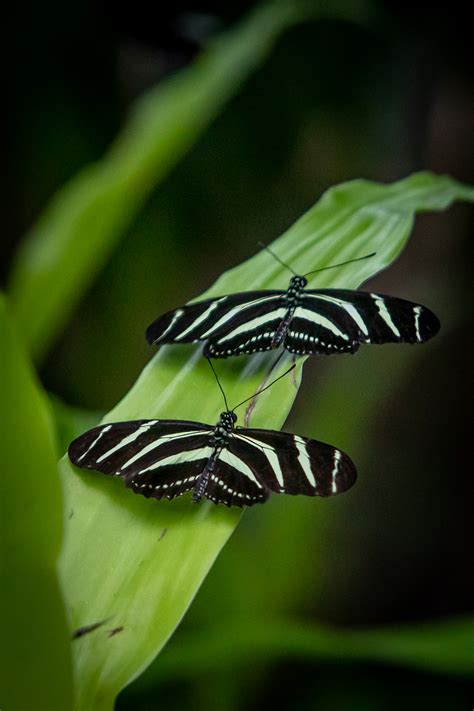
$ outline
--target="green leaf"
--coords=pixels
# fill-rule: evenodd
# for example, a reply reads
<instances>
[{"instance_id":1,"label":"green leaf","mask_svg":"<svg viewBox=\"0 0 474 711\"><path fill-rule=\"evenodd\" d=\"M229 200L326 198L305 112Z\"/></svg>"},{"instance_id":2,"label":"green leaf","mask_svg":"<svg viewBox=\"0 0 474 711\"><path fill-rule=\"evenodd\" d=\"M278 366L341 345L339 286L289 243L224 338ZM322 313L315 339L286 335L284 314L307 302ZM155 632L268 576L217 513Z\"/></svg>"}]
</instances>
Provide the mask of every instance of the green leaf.
<instances>
[{"instance_id":1,"label":"green leaf","mask_svg":"<svg viewBox=\"0 0 474 711\"><path fill-rule=\"evenodd\" d=\"M271 619L265 621L244 619L237 621L227 621L224 635L221 625L216 629L207 630L205 638L196 633L167 648L148 679L146 673L140 681L140 688L165 680L169 682L181 679L189 680L213 669L216 673L223 669L231 668L233 673L245 673L245 668L263 662L293 659L313 660L364 661L396 664L433 672L465 676L474 676L474 617L466 617L443 621L370 629L348 629L310 625L291 620Z\"/></svg>"},{"instance_id":2,"label":"green leaf","mask_svg":"<svg viewBox=\"0 0 474 711\"><path fill-rule=\"evenodd\" d=\"M74 655L79 709L110 709L116 694L152 661L180 621L209 568L239 521L241 513L205 502L195 505L185 498L169 503L142 499L125 490L120 481L74 469L65 457L61 464L67 511L70 511L60 569L73 627L78 628L106 620L105 624L74 642ZM474 200L474 191L446 177L422 173L388 186L357 180L328 190L318 203L272 245L277 254L299 273L376 251L374 258L317 274L311 284L326 287L354 288L391 263L403 248L410 233L416 210L443 209L457 199ZM105 418L107 422L148 417L161 417L215 422L223 406L221 395L199 348L191 346L162 347L143 372L129 393ZM203 297L249 289L286 288L289 274L264 251L222 276ZM218 361L216 366L231 405L254 392L275 356L271 355ZM270 428L281 428L297 393L291 378L284 378L259 398L250 424ZM296 369L299 380L303 358ZM282 361L275 375L286 366ZM315 509L325 503L314 501Z\"/></svg>"},{"instance_id":3,"label":"green leaf","mask_svg":"<svg viewBox=\"0 0 474 711\"><path fill-rule=\"evenodd\" d=\"M63 602L57 579L56 565L62 538L62 502L55 450L47 407L21 347L5 307L4 300L0 299L1 384L0 415L2 426L0 497L2 508L0 519L2 548L2 584L0 590L0 602L3 651L1 669L1 708L7 711L38 709L65 711L72 708L72 671L69 634Z\"/></svg>"},{"instance_id":4,"label":"green leaf","mask_svg":"<svg viewBox=\"0 0 474 711\"><path fill-rule=\"evenodd\" d=\"M196 140L249 75L267 56L279 34L293 22L303 19L305 3L270 2L258 8L234 30L227 32L212 43L209 48L192 66L159 85L137 101L125 126L102 160L86 168L60 190L27 236L16 260L11 277L10 292L12 307L26 342L35 359L40 360L54 340L71 312L137 214L151 192ZM306 12L313 12L308 5Z\"/></svg>"}]
</instances>

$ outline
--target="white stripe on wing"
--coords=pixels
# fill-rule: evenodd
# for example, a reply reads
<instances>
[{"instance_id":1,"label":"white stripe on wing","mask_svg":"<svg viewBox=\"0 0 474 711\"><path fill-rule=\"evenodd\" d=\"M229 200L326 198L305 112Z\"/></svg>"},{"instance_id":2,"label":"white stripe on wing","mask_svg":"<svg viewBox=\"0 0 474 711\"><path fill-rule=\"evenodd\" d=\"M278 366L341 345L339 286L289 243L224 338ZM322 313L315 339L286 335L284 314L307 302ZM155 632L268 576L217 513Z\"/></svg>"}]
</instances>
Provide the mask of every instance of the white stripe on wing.
<instances>
[{"instance_id":1,"label":"white stripe on wing","mask_svg":"<svg viewBox=\"0 0 474 711\"><path fill-rule=\"evenodd\" d=\"M226 323L230 323L234 317L249 308L267 302L271 300L278 299L278 295L270 295L272 296L261 297L244 303L237 306L232 309L220 319L204 333L199 337L202 339L209 337L218 330L222 328Z\"/></svg>"},{"instance_id":2,"label":"white stripe on wing","mask_svg":"<svg viewBox=\"0 0 474 711\"><path fill-rule=\"evenodd\" d=\"M197 431L190 431L182 432L171 435L162 436L151 442L137 452L121 466L121 470L123 470L150 452L161 446L177 440L182 440L197 435L203 435L202 429Z\"/></svg>"},{"instance_id":3,"label":"white stripe on wing","mask_svg":"<svg viewBox=\"0 0 474 711\"><path fill-rule=\"evenodd\" d=\"M343 332L330 320L320 314L316 313L301 306L298 306L295 311L294 318L301 318L324 328L330 331L335 335L347 341L349 340L348 335Z\"/></svg>"},{"instance_id":4,"label":"white stripe on wing","mask_svg":"<svg viewBox=\"0 0 474 711\"><path fill-rule=\"evenodd\" d=\"M278 319L282 320L287 312L287 308L283 307L275 310L246 322L235 328L218 339L218 343L221 344L243 333L250 332L258 330L258 328Z\"/></svg>"},{"instance_id":5,"label":"white stripe on wing","mask_svg":"<svg viewBox=\"0 0 474 711\"><path fill-rule=\"evenodd\" d=\"M304 296L304 300L309 299L315 299L318 301L324 301L335 305L345 310L354 321L363 333L367 336L369 335L368 329L361 315L355 306L351 303L342 299L328 296L327 295L313 294L305 292Z\"/></svg>"},{"instance_id":6,"label":"white stripe on wing","mask_svg":"<svg viewBox=\"0 0 474 711\"><path fill-rule=\"evenodd\" d=\"M96 462L99 463L120 449L129 444L134 442L134 441L151 427L156 424L159 420L149 420L141 425L129 435L125 437L110 449L97 458Z\"/></svg>"},{"instance_id":7,"label":"white stripe on wing","mask_svg":"<svg viewBox=\"0 0 474 711\"><path fill-rule=\"evenodd\" d=\"M375 294L371 294L371 296L374 301L379 313L381 317L395 335L400 338L401 334L396 326L393 321L386 305L383 299L379 295Z\"/></svg>"},{"instance_id":8,"label":"white stripe on wing","mask_svg":"<svg viewBox=\"0 0 474 711\"><path fill-rule=\"evenodd\" d=\"M317 489L317 482L311 467L311 459L309 454L307 450L307 444L301 437L294 435L294 441L295 445L298 452L298 460L302 469L304 474L313 488Z\"/></svg>"},{"instance_id":9,"label":"white stripe on wing","mask_svg":"<svg viewBox=\"0 0 474 711\"><path fill-rule=\"evenodd\" d=\"M259 452L265 455L276 478L281 489L284 489L284 478L276 450L269 445L251 437L247 433L246 435L234 433L234 437L238 438L247 443L258 448Z\"/></svg>"}]
</instances>

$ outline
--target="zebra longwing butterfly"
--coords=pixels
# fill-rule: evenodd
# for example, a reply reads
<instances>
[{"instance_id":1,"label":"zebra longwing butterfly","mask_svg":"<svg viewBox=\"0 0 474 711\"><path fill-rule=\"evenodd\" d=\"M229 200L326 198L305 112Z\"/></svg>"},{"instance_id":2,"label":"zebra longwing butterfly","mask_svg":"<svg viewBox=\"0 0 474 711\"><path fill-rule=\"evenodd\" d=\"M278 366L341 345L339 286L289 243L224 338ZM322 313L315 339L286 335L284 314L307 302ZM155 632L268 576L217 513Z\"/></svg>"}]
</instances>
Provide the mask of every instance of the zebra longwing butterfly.
<instances>
[{"instance_id":1,"label":"zebra longwing butterfly","mask_svg":"<svg viewBox=\"0 0 474 711\"><path fill-rule=\"evenodd\" d=\"M173 499L193 489L193 501L198 502L203 496L215 503L241 507L265 502L270 493L302 494L309 496L331 496L345 491L353 485L356 479L356 469L348 456L338 449L318 441L278 431L234 427L237 417L233 411L221 412L218 423L214 427L198 422L174 420L143 420L113 423L95 427L77 438L69 446L69 458L78 467L96 470L109 475L120 476L128 488L146 497Z\"/></svg>"},{"instance_id":2,"label":"zebra longwing butterfly","mask_svg":"<svg viewBox=\"0 0 474 711\"><path fill-rule=\"evenodd\" d=\"M307 275L299 276L293 272L287 291L272 290L241 292L190 304L171 311L155 320L146 331L147 340L152 344L179 343L205 341L204 353L205 357L221 358L270 350L281 346L295 355L328 354L345 352L354 353L361 344L379 344L393 342L416 343L426 341L438 332L440 325L436 316L426 307L398 298L375 293L342 289L307 289Z\"/></svg>"}]
</instances>

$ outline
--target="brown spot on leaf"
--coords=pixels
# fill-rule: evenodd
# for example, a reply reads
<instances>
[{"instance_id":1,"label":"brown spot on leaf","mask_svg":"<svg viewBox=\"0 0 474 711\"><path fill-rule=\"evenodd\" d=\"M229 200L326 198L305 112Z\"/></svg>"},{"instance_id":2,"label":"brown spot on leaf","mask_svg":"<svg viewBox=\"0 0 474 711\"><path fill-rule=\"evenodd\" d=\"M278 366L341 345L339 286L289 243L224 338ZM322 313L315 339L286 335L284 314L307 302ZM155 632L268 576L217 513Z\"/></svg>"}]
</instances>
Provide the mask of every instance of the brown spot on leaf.
<instances>
[{"instance_id":1,"label":"brown spot on leaf","mask_svg":"<svg viewBox=\"0 0 474 711\"><path fill-rule=\"evenodd\" d=\"M83 626L75 630L72 635L72 640L77 639L84 636L97 629L106 623L107 619L98 622Z\"/></svg>"},{"instance_id":2,"label":"brown spot on leaf","mask_svg":"<svg viewBox=\"0 0 474 711\"><path fill-rule=\"evenodd\" d=\"M124 627L123 626L119 626L109 630L108 634L109 638L123 631Z\"/></svg>"}]
</instances>

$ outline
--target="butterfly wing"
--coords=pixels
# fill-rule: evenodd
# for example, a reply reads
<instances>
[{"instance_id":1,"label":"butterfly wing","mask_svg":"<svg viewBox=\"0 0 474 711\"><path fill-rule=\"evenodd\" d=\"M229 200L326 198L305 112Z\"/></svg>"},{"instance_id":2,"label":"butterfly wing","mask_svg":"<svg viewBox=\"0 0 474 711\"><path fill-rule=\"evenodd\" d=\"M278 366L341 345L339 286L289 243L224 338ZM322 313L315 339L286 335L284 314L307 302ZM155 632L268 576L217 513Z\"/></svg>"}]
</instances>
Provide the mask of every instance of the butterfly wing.
<instances>
[{"instance_id":1,"label":"butterfly wing","mask_svg":"<svg viewBox=\"0 0 474 711\"><path fill-rule=\"evenodd\" d=\"M125 485L134 491L147 497L172 499L192 489L214 449L209 444L209 436L213 430L207 425L195 422L166 420L138 420L102 425L91 429L72 442L68 449L69 458L78 467L96 470L109 475L120 476L124 481Z\"/></svg>"},{"instance_id":2,"label":"butterfly wing","mask_svg":"<svg viewBox=\"0 0 474 711\"><path fill-rule=\"evenodd\" d=\"M239 428L229 436L229 445L221 450L211 471L204 495L215 503L223 503L228 506L248 506L266 501L270 492L327 496L345 491L354 483L356 476L354 465L344 453L328 445L301 437L275 431ZM102 425L88 431L72 442L69 448L69 457L76 466L122 477L126 486L146 497L173 499L192 489L215 451L208 441L213 429L200 423L180 421L141 420Z\"/></svg>"},{"instance_id":3,"label":"butterfly wing","mask_svg":"<svg viewBox=\"0 0 474 711\"><path fill-rule=\"evenodd\" d=\"M255 464L252 458L247 458L238 446L232 445L221 450L217 459L214 470L210 475L204 496L217 504L221 503L227 506L251 506L257 503L265 503L270 493L268 489L259 479L255 469ZM233 434L230 441L234 439Z\"/></svg>"},{"instance_id":4,"label":"butterfly wing","mask_svg":"<svg viewBox=\"0 0 474 711\"><path fill-rule=\"evenodd\" d=\"M343 290L309 290L304 292L301 305L296 309L285 340L285 346L289 351L299 354L353 352L362 344L372 343L377 344L395 342L416 343L426 341L438 332L440 325L436 316L426 307L399 298L359 291Z\"/></svg>"},{"instance_id":5,"label":"butterfly wing","mask_svg":"<svg viewBox=\"0 0 474 711\"><path fill-rule=\"evenodd\" d=\"M230 464L233 470L231 480L226 470L216 472L216 476L220 476L220 480L213 482L213 496L220 496L219 500L228 505L251 505L265 500L270 492L294 495L301 494L309 496L331 496L344 492L354 484L356 479L356 469L349 457L341 451L327 444L296 435L264 429L237 428L232 435L223 461Z\"/></svg>"},{"instance_id":6,"label":"butterfly wing","mask_svg":"<svg viewBox=\"0 0 474 711\"><path fill-rule=\"evenodd\" d=\"M246 323L251 322L268 311L268 303L284 293L275 291L252 291L234 294L190 304L169 312L155 320L148 328L146 332L147 339L151 344L159 345L165 343L186 343L212 339L233 330Z\"/></svg>"},{"instance_id":7,"label":"butterfly wing","mask_svg":"<svg viewBox=\"0 0 474 711\"><path fill-rule=\"evenodd\" d=\"M203 351L205 356L209 357L220 358L265 351L273 348L273 338L279 326L287 313L288 309L284 301L285 292L265 292L273 295L253 300L252 306L247 305L234 315L225 325L214 331L204 335L209 339Z\"/></svg>"}]
</instances>

